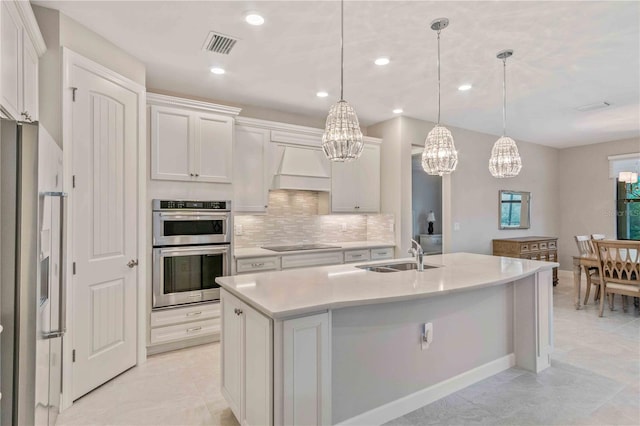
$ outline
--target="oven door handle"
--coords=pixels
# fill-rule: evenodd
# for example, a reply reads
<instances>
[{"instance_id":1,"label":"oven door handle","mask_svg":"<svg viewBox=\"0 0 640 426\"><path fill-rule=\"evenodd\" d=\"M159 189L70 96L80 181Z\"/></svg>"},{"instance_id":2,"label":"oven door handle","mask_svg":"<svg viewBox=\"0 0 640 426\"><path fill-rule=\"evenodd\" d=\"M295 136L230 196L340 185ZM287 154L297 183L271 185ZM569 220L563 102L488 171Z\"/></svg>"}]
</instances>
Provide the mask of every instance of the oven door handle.
<instances>
[{"instance_id":1,"label":"oven door handle","mask_svg":"<svg viewBox=\"0 0 640 426\"><path fill-rule=\"evenodd\" d=\"M218 213L212 212L174 212L176 213L168 212L163 212L159 213L159 217L168 217L174 219L178 219L182 217L186 218L201 217L205 218L209 217L214 218L226 218L229 216L229 212L222 212Z\"/></svg>"},{"instance_id":2,"label":"oven door handle","mask_svg":"<svg viewBox=\"0 0 640 426\"><path fill-rule=\"evenodd\" d=\"M177 255L191 255L200 254L204 255L215 254L228 254L229 250L229 247L214 248L210 248L204 249L201 247L193 247L195 248L165 249L160 249L160 256Z\"/></svg>"}]
</instances>

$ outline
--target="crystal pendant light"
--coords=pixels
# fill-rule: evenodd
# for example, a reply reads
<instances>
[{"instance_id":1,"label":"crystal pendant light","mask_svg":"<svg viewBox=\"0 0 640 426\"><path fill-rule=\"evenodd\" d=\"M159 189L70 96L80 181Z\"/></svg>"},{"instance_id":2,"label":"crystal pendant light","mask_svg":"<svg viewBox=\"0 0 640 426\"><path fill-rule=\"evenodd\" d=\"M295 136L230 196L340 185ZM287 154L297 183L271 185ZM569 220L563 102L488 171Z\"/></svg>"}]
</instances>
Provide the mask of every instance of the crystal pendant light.
<instances>
[{"instance_id":1,"label":"crystal pendant light","mask_svg":"<svg viewBox=\"0 0 640 426\"><path fill-rule=\"evenodd\" d=\"M493 177L500 178L508 178L517 176L522 168L522 163L516 143L512 138L506 136L506 59L513 55L513 50L505 50L497 53L497 58L503 60L503 135L495 143L492 149L491 156L489 160L489 169Z\"/></svg>"},{"instance_id":2,"label":"crystal pendant light","mask_svg":"<svg viewBox=\"0 0 640 426\"><path fill-rule=\"evenodd\" d=\"M322 137L322 145L324 153L329 160L339 162L346 162L354 160L360 157L364 148L362 131L361 133L358 119L353 107L346 102L343 97L344 52L343 40L344 36L344 0L341 0L341 69L340 92L340 100L331 107L326 122L325 131Z\"/></svg>"},{"instance_id":3,"label":"crystal pendant light","mask_svg":"<svg viewBox=\"0 0 640 426\"><path fill-rule=\"evenodd\" d=\"M431 29L437 31L438 49L438 58L437 62L438 70L438 117L436 126L428 133L425 143L425 147L422 156L422 165L427 174L441 176L445 174L449 174L455 170L458 160L453 138L450 131L444 127L440 125L440 32L450 24L448 18L440 18L435 20L431 24Z\"/></svg>"}]
</instances>

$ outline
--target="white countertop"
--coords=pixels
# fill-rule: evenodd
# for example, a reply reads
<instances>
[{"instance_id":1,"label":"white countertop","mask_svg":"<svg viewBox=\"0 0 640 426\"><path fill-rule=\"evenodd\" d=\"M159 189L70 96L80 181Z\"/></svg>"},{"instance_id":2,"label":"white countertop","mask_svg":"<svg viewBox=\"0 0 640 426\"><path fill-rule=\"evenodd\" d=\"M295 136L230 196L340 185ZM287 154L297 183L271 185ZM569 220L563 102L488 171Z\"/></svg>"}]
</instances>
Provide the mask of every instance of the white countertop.
<instances>
[{"instance_id":1,"label":"white countertop","mask_svg":"<svg viewBox=\"0 0 640 426\"><path fill-rule=\"evenodd\" d=\"M336 248L328 249L306 250L298 250L294 251L278 252L257 247L251 248L238 248L234 249L234 257L237 259L251 257L282 256L305 253L326 252L347 250L356 249L366 249L386 247L392 247L396 244L392 242L370 241L360 241L356 242L325 243L336 246Z\"/></svg>"},{"instance_id":2,"label":"white countertop","mask_svg":"<svg viewBox=\"0 0 640 426\"><path fill-rule=\"evenodd\" d=\"M418 272L414 270L386 273L373 272L360 269L350 264L259 273L216 278L216 283L271 318L279 318L353 306L400 301L429 297L507 283L543 270L559 266L559 263L464 253L454 253L425 257L424 265L437 265L441 267ZM412 257L367 263L373 265L412 261Z\"/></svg>"}]
</instances>

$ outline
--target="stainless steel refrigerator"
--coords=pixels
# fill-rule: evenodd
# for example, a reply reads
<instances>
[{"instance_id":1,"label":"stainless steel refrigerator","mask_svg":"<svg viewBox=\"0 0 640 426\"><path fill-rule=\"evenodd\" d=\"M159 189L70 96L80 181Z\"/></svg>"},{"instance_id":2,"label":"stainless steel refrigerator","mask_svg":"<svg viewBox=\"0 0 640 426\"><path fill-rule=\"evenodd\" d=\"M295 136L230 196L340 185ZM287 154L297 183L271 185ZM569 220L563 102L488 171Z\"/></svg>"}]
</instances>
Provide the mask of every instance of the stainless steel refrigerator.
<instances>
[{"instance_id":1,"label":"stainless steel refrigerator","mask_svg":"<svg viewBox=\"0 0 640 426\"><path fill-rule=\"evenodd\" d=\"M64 238L63 228L65 203L62 189L62 151L44 128L32 123L21 123L0 119L0 324L3 328L0 338L0 417L1 425L54 425L59 410L62 368L62 339L65 331Z\"/></svg>"}]
</instances>

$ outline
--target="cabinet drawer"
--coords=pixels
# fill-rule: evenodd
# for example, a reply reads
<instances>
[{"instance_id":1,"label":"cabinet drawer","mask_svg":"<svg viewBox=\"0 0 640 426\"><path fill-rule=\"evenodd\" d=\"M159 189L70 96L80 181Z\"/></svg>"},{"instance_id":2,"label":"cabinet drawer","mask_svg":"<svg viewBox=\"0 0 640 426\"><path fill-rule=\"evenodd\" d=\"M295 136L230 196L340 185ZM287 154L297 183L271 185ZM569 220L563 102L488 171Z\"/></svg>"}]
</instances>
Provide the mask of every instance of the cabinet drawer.
<instances>
[{"instance_id":1,"label":"cabinet drawer","mask_svg":"<svg viewBox=\"0 0 640 426\"><path fill-rule=\"evenodd\" d=\"M262 257L256 258L237 259L237 273L260 271L278 270L280 267L280 262L278 257Z\"/></svg>"},{"instance_id":2,"label":"cabinet drawer","mask_svg":"<svg viewBox=\"0 0 640 426\"><path fill-rule=\"evenodd\" d=\"M521 252L528 252L530 251L529 246L529 244L521 244L520 249Z\"/></svg>"},{"instance_id":3,"label":"cabinet drawer","mask_svg":"<svg viewBox=\"0 0 640 426\"><path fill-rule=\"evenodd\" d=\"M542 250L546 250L548 247L548 243L546 242L540 242L539 245L539 249Z\"/></svg>"},{"instance_id":4,"label":"cabinet drawer","mask_svg":"<svg viewBox=\"0 0 640 426\"><path fill-rule=\"evenodd\" d=\"M548 261L553 262L557 261L557 252L553 251L548 253Z\"/></svg>"},{"instance_id":5,"label":"cabinet drawer","mask_svg":"<svg viewBox=\"0 0 640 426\"><path fill-rule=\"evenodd\" d=\"M365 261L370 260L370 254L369 250L353 250L344 252L344 263L354 262Z\"/></svg>"},{"instance_id":6,"label":"cabinet drawer","mask_svg":"<svg viewBox=\"0 0 640 426\"><path fill-rule=\"evenodd\" d=\"M371 249L371 260L377 260L392 259L393 257L394 252L394 248L392 247L387 247L385 248L381 248Z\"/></svg>"},{"instance_id":7,"label":"cabinet drawer","mask_svg":"<svg viewBox=\"0 0 640 426\"><path fill-rule=\"evenodd\" d=\"M156 344L185 339L218 333L220 332L220 319L218 318L206 320L155 328L151 328L151 343Z\"/></svg>"},{"instance_id":8,"label":"cabinet drawer","mask_svg":"<svg viewBox=\"0 0 640 426\"><path fill-rule=\"evenodd\" d=\"M209 304L202 304L195 306L177 308L173 308L151 312L151 327L158 327L193 321L202 320L220 317L220 303L211 303Z\"/></svg>"},{"instance_id":9,"label":"cabinet drawer","mask_svg":"<svg viewBox=\"0 0 640 426\"><path fill-rule=\"evenodd\" d=\"M537 243L531 243L529 247L530 247L530 251L535 251L539 250L539 244Z\"/></svg>"},{"instance_id":10,"label":"cabinet drawer","mask_svg":"<svg viewBox=\"0 0 640 426\"><path fill-rule=\"evenodd\" d=\"M548 253L546 252L540 252L539 256L539 260L542 261L547 261L548 259Z\"/></svg>"},{"instance_id":11,"label":"cabinet drawer","mask_svg":"<svg viewBox=\"0 0 640 426\"><path fill-rule=\"evenodd\" d=\"M337 252L305 254L283 256L282 261L282 269L292 268L316 266L336 264L343 264L343 252L339 251Z\"/></svg>"},{"instance_id":12,"label":"cabinet drawer","mask_svg":"<svg viewBox=\"0 0 640 426\"><path fill-rule=\"evenodd\" d=\"M556 249L557 247L557 242L555 241L552 241L548 242L548 248L551 249Z\"/></svg>"}]
</instances>

